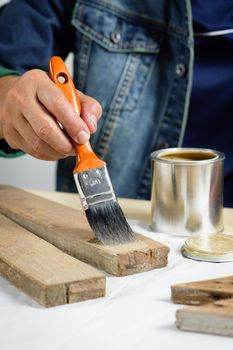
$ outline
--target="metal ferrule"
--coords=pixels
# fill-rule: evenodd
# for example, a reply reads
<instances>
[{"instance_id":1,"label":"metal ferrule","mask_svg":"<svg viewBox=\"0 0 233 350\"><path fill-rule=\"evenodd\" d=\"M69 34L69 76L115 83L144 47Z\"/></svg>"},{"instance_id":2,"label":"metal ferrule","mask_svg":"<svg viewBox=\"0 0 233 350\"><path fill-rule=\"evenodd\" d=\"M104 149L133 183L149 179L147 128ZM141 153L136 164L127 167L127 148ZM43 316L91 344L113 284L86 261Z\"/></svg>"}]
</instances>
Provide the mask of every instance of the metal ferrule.
<instances>
[{"instance_id":1,"label":"metal ferrule","mask_svg":"<svg viewBox=\"0 0 233 350\"><path fill-rule=\"evenodd\" d=\"M112 185L106 166L102 166L104 167L97 168L82 172L73 174L80 197L82 205L84 210L87 210L91 206L104 202L109 201L116 201L116 197Z\"/></svg>"}]
</instances>

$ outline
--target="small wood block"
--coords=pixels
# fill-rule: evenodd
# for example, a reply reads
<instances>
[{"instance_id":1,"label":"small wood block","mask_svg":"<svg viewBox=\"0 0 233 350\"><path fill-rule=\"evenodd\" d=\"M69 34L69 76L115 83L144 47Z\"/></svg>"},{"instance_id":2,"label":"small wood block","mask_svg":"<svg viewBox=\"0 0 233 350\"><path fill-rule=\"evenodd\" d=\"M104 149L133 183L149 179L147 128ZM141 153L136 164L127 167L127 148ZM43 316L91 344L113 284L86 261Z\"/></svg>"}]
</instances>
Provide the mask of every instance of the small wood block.
<instances>
[{"instance_id":1,"label":"small wood block","mask_svg":"<svg viewBox=\"0 0 233 350\"><path fill-rule=\"evenodd\" d=\"M163 244L138 234L135 242L119 245L105 246L96 241L96 239L88 224L85 214L79 211L40 197L32 194L23 190L8 186L0 186L0 212L47 241L69 254L79 259L116 276L123 276L146 271L157 268L166 266L168 257L169 248ZM79 199L77 194L77 201Z\"/></svg>"},{"instance_id":2,"label":"small wood block","mask_svg":"<svg viewBox=\"0 0 233 350\"><path fill-rule=\"evenodd\" d=\"M0 214L0 274L6 278L16 286L34 299L43 306L48 307L90 299L97 298L105 295L105 276L96 269L64 253L52 245Z\"/></svg>"},{"instance_id":3,"label":"small wood block","mask_svg":"<svg viewBox=\"0 0 233 350\"><path fill-rule=\"evenodd\" d=\"M219 335L229 336L233 337L233 298L214 302L210 304L199 306L191 306L182 308L177 311L176 316L176 325L178 329L189 331L197 332L214 334Z\"/></svg>"},{"instance_id":4,"label":"small wood block","mask_svg":"<svg viewBox=\"0 0 233 350\"><path fill-rule=\"evenodd\" d=\"M171 287L172 297L173 302L183 304L198 305L211 302L220 299L225 299L233 297L233 276L229 276L210 280L197 281L188 283L174 285Z\"/></svg>"}]
</instances>

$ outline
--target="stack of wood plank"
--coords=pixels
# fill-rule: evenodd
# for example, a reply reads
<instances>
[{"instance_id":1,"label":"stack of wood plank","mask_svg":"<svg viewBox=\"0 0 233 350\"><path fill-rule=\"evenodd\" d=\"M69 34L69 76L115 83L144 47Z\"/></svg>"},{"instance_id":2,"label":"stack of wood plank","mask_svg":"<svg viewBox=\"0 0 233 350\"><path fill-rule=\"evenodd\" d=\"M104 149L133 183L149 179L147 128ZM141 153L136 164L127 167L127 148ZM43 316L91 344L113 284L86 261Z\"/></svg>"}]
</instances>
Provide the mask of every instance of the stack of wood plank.
<instances>
[{"instance_id":1,"label":"stack of wood plank","mask_svg":"<svg viewBox=\"0 0 233 350\"><path fill-rule=\"evenodd\" d=\"M118 276L124 276L166 266L168 257L169 248L163 244L138 234L136 242L120 245L104 246L97 241L87 222L85 214L79 211L40 197L23 190L8 186L0 185L0 273L19 288L43 305L47 307L105 296L105 272Z\"/></svg>"},{"instance_id":2,"label":"stack of wood plank","mask_svg":"<svg viewBox=\"0 0 233 350\"><path fill-rule=\"evenodd\" d=\"M215 334L229 336L233 336L233 275L221 278L174 285L171 288L172 296L172 300L176 303L182 304L195 305L179 309L176 314L176 324L179 329L189 331Z\"/></svg>"}]
</instances>

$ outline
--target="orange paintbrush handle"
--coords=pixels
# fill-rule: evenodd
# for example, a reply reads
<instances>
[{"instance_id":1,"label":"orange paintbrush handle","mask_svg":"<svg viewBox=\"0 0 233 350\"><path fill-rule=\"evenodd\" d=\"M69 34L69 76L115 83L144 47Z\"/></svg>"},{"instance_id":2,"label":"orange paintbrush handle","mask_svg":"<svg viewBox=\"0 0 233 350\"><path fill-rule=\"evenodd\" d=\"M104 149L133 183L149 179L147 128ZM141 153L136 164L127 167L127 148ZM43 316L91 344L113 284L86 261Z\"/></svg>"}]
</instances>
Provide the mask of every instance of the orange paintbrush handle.
<instances>
[{"instance_id":1,"label":"orange paintbrush handle","mask_svg":"<svg viewBox=\"0 0 233 350\"><path fill-rule=\"evenodd\" d=\"M81 114L81 106L78 95L71 77L67 68L63 60L59 57L55 56L50 59L50 76L53 81L61 90L79 115ZM105 165L106 163L97 157L93 151L91 146L89 142L85 142L87 143L81 145L76 143L74 143L75 150L76 154L76 164L74 169L74 173L85 171L95 168L101 167Z\"/></svg>"}]
</instances>

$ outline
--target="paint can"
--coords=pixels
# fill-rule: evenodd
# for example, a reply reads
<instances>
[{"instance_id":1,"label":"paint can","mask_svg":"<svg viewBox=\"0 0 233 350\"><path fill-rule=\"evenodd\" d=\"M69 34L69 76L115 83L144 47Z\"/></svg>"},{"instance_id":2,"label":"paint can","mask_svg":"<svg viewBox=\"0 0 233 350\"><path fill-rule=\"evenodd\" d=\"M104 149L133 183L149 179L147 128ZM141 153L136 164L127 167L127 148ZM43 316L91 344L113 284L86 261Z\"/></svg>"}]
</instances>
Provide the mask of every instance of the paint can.
<instances>
[{"instance_id":1,"label":"paint can","mask_svg":"<svg viewBox=\"0 0 233 350\"><path fill-rule=\"evenodd\" d=\"M223 167L225 156L220 152L214 150L198 148L169 148L154 152L151 156L152 160L152 197L151 226L154 231L183 236L188 236L192 234L211 234L223 231L222 208L223 210Z\"/></svg>"}]
</instances>

